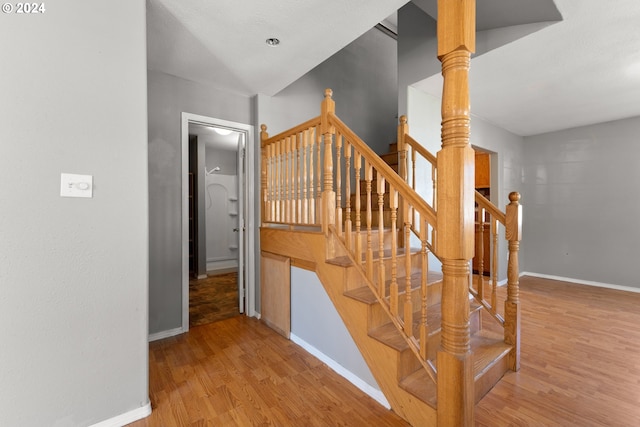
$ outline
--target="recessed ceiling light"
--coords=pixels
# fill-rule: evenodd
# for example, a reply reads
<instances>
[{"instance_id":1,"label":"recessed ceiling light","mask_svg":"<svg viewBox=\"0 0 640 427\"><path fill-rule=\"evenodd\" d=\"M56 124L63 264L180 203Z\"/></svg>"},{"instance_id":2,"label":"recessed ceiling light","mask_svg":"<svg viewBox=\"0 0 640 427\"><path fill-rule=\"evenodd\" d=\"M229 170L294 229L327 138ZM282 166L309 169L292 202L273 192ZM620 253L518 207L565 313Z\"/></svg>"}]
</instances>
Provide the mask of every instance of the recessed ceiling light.
<instances>
[{"instance_id":1,"label":"recessed ceiling light","mask_svg":"<svg viewBox=\"0 0 640 427\"><path fill-rule=\"evenodd\" d=\"M213 130L217 133L221 135L228 135L232 133L233 131L229 129L219 128L213 128Z\"/></svg>"},{"instance_id":2,"label":"recessed ceiling light","mask_svg":"<svg viewBox=\"0 0 640 427\"><path fill-rule=\"evenodd\" d=\"M275 47L279 45L280 44L280 40L277 38L269 38L267 39L266 40L266 44L271 47Z\"/></svg>"}]
</instances>

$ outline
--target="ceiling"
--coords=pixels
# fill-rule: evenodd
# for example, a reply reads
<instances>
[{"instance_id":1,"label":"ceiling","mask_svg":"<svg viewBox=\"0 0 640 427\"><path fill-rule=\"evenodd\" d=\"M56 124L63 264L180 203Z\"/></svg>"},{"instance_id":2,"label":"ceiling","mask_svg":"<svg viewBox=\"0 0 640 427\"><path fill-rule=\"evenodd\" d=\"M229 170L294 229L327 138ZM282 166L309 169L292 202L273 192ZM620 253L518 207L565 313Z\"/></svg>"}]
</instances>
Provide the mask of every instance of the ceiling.
<instances>
[{"instance_id":1,"label":"ceiling","mask_svg":"<svg viewBox=\"0 0 640 427\"><path fill-rule=\"evenodd\" d=\"M472 113L512 132L524 136L640 115L640 0L618 0L614 2L597 0L477 0L478 31L513 25L521 29L519 38L473 58L470 78ZM258 93L274 95L404 5L407 0L282 0L266 1L147 0L148 68L248 96ZM440 74L414 84L420 89L439 98L442 84ZM414 0L426 13L435 14L435 0ZM277 48L269 47L264 41L270 37L278 37L282 42ZM555 6L551 9L538 7L541 2ZM521 25L541 21L549 21L542 25ZM562 21L552 17L560 12Z\"/></svg>"},{"instance_id":2,"label":"ceiling","mask_svg":"<svg viewBox=\"0 0 640 427\"><path fill-rule=\"evenodd\" d=\"M197 135L200 141L204 141L205 147L218 150L227 151L238 151L239 145L239 139L240 133L218 126L189 123L189 135ZM222 131L222 134L216 131L216 130Z\"/></svg>"}]
</instances>

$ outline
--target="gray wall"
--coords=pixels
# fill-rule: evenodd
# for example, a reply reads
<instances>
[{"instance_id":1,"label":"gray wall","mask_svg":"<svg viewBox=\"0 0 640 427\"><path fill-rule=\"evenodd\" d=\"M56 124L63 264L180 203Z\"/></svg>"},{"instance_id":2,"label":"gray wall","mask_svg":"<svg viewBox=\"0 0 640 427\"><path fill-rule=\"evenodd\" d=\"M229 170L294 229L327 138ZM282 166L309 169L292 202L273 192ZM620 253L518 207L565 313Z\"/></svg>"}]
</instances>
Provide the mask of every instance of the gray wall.
<instances>
[{"instance_id":1,"label":"gray wall","mask_svg":"<svg viewBox=\"0 0 640 427\"><path fill-rule=\"evenodd\" d=\"M356 345L317 276L314 272L292 267L291 272L291 333L317 349L367 384L379 391L379 387Z\"/></svg>"},{"instance_id":2,"label":"gray wall","mask_svg":"<svg viewBox=\"0 0 640 427\"><path fill-rule=\"evenodd\" d=\"M410 2L398 10L398 39L397 43L398 69L398 90L397 94L399 115L408 114L407 106L408 98L407 90L408 86L440 72L441 64L437 57L437 22L414 4Z\"/></svg>"},{"instance_id":3,"label":"gray wall","mask_svg":"<svg viewBox=\"0 0 640 427\"><path fill-rule=\"evenodd\" d=\"M524 138L525 179L523 247L527 271L537 273L622 286L640 287L637 264L640 230L637 220L640 216L640 200L637 196L640 179L638 134L640 136L640 117L627 119Z\"/></svg>"},{"instance_id":4,"label":"gray wall","mask_svg":"<svg viewBox=\"0 0 640 427\"><path fill-rule=\"evenodd\" d=\"M242 123L251 124L251 99L209 87L155 71L148 70L149 144L149 237L150 259L149 292L149 332L153 334L181 327L182 292L181 271L182 266L181 209L181 113L184 112Z\"/></svg>"},{"instance_id":5,"label":"gray wall","mask_svg":"<svg viewBox=\"0 0 640 427\"><path fill-rule=\"evenodd\" d=\"M326 88L331 88L336 105L336 115L378 153L388 153L388 144L395 142L397 121L397 64L396 41L378 30L373 28L272 98L263 97L265 102L259 107L268 109L268 130L271 136L321 114L320 107Z\"/></svg>"},{"instance_id":6,"label":"gray wall","mask_svg":"<svg viewBox=\"0 0 640 427\"><path fill-rule=\"evenodd\" d=\"M0 19L1 70L0 135L0 242L0 426L86 426L130 412L143 410L148 403L148 296L147 146L146 87L145 2L125 0L66 0L47 4L43 15L1 14ZM60 173L93 174L95 184L93 198L60 198Z\"/></svg>"}]
</instances>

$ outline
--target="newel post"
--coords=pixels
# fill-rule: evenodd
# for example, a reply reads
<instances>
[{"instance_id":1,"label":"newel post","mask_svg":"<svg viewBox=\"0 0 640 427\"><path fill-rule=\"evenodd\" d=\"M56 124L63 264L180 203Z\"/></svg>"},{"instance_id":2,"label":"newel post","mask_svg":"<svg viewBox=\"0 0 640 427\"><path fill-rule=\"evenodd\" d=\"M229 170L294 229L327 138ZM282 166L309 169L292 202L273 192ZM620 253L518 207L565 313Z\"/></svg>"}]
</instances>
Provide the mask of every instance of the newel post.
<instances>
[{"instance_id":1,"label":"newel post","mask_svg":"<svg viewBox=\"0 0 640 427\"><path fill-rule=\"evenodd\" d=\"M504 329L505 337L505 343L513 346L509 357L510 369L514 371L518 371L520 367L520 338L521 312L519 296L519 249L522 232L522 207L519 203L520 198L520 194L516 192L509 193L510 204L506 206L505 238L508 240L509 250L507 272L507 298L505 302L505 325Z\"/></svg>"},{"instance_id":2,"label":"newel post","mask_svg":"<svg viewBox=\"0 0 640 427\"><path fill-rule=\"evenodd\" d=\"M267 154L267 147L265 146L265 142L269 136L267 132L267 127L265 124L261 124L261 130L260 134L261 144L261 199L261 222L264 223L267 219L265 216L268 210L267 207L268 202L267 183L268 175L267 167L268 163Z\"/></svg>"},{"instance_id":3,"label":"newel post","mask_svg":"<svg viewBox=\"0 0 640 427\"><path fill-rule=\"evenodd\" d=\"M328 236L329 225L335 224L336 194L333 188L333 161L332 148L333 134L335 134L335 127L330 123L329 114L335 114L335 103L332 98L332 89L325 89L324 95L325 97L321 105L321 121L320 130L323 137L324 147L324 160L323 183L321 215L323 232Z\"/></svg>"},{"instance_id":4,"label":"newel post","mask_svg":"<svg viewBox=\"0 0 640 427\"><path fill-rule=\"evenodd\" d=\"M406 114L399 117L399 123L397 129L397 148L399 157L398 160L398 174L406 183L410 185L408 178L408 144L406 143L405 136L409 132ZM398 209L398 217L401 218L405 227L410 226L409 221L409 213L405 208L404 203L400 203ZM398 238L398 244L402 246L404 245L405 234L403 231Z\"/></svg>"},{"instance_id":5,"label":"newel post","mask_svg":"<svg viewBox=\"0 0 640 427\"><path fill-rule=\"evenodd\" d=\"M408 147L405 141L405 136L408 132L408 126L406 114L399 117L399 122L397 130L397 148L399 156L399 162L398 173L403 180L409 184L408 179L408 155L407 157Z\"/></svg>"},{"instance_id":6,"label":"newel post","mask_svg":"<svg viewBox=\"0 0 640 427\"><path fill-rule=\"evenodd\" d=\"M437 154L438 185L437 190L437 247L443 266L441 348L437 355L438 376L437 381L438 400L437 415L438 426L472 427L474 423L474 392L473 361L470 346L469 302L468 289L470 271L469 263L474 254L474 209L475 195L474 180L475 158L469 141L470 135L469 67L471 54L475 49L475 0L438 0L437 34L438 38L438 57L442 63L443 82L441 139L443 148Z\"/></svg>"}]
</instances>

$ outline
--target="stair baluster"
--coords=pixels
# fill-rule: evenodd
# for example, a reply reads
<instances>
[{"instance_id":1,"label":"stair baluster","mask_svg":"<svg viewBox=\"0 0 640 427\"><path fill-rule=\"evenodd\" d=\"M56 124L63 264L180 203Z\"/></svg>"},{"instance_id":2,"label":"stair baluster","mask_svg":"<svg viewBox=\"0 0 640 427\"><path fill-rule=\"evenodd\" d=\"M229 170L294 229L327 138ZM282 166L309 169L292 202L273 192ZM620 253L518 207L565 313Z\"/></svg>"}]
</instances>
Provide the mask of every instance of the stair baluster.
<instances>
[{"instance_id":1,"label":"stair baluster","mask_svg":"<svg viewBox=\"0 0 640 427\"><path fill-rule=\"evenodd\" d=\"M373 273L373 256L372 233L372 185L373 169L371 164L365 159L365 169L366 191L366 226L367 224L366 233L367 238L366 259L367 277L372 281L374 280Z\"/></svg>"},{"instance_id":2,"label":"stair baluster","mask_svg":"<svg viewBox=\"0 0 640 427\"><path fill-rule=\"evenodd\" d=\"M384 207L385 185L385 181L382 176L378 175L377 180L378 206L379 209L378 214L378 241L379 245L378 252L378 256L381 261L384 257ZM385 267L384 262L380 261L378 264L379 269L378 276L378 293L382 298L386 298L385 279Z\"/></svg>"}]
</instances>

